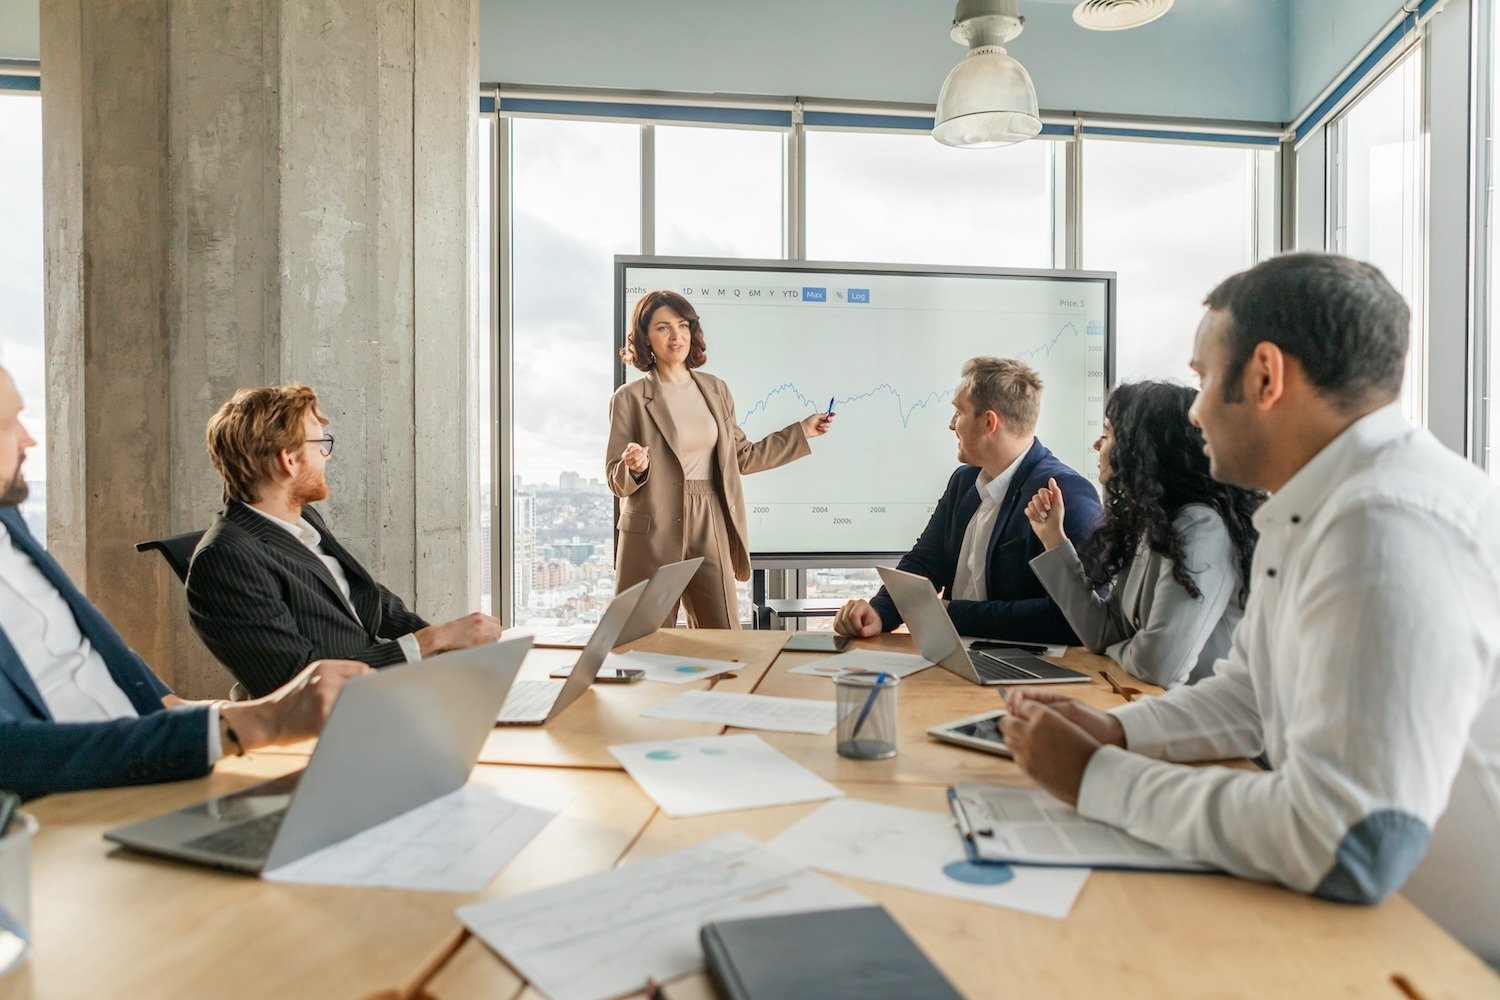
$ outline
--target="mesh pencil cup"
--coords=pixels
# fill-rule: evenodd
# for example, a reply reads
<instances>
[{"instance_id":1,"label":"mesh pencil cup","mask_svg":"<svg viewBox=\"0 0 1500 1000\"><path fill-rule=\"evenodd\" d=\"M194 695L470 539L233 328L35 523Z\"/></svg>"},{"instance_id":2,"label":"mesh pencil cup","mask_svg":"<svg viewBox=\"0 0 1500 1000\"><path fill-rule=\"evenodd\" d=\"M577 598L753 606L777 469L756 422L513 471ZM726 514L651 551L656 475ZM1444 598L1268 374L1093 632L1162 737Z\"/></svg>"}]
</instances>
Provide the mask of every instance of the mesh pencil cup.
<instances>
[{"instance_id":1,"label":"mesh pencil cup","mask_svg":"<svg viewBox=\"0 0 1500 1000\"><path fill-rule=\"evenodd\" d=\"M844 671L834 677L837 724L836 733L836 749L840 755L855 759L885 759L897 755L897 689L899 677L862 671Z\"/></svg>"}]
</instances>

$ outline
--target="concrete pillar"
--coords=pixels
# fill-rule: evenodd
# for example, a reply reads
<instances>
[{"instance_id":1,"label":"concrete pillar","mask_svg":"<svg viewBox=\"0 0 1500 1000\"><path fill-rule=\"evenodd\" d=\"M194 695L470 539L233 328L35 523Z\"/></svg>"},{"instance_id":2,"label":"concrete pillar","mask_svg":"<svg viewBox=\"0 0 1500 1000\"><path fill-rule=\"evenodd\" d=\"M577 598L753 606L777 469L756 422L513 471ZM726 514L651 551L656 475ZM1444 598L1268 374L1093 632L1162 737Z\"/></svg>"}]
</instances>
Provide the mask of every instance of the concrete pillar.
<instances>
[{"instance_id":1,"label":"concrete pillar","mask_svg":"<svg viewBox=\"0 0 1500 1000\"><path fill-rule=\"evenodd\" d=\"M78 350L54 351L48 419L67 429L71 415L97 431L80 448L70 433L48 435L63 475L48 488L65 496L58 533L80 530L87 542L79 554L53 538L103 608L183 695L221 696L229 679L187 629L179 585L128 547L141 537L206 527L220 504L219 485L204 452L203 426L214 409L240 386L302 381L317 387L337 438L326 511L339 538L385 583L434 621L474 607L479 553L471 550L474 412L476 281L470 262L477 233L472 163L477 95L477 0L270 0L260 3L43 0L44 113L47 151L49 337L68 336L70 295L99 296L104 309L71 321ZM121 394L87 378L89 349L118 337L110 308L125 290L113 277L66 264L119 248L125 216L89 197L127 152L149 153L159 189L159 244L144 265L160 305L158 322L126 345L141 372L154 374L161 419L138 421L161 495L105 496L93 484L128 480L135 473L117 457L127 429L100 409ZM85 113L120 80L80 71L78 84L54 92L53 81L120 51L124 61L156 68L121 101L154 107L161 126L154 135L109 126L75 156L79 169L52 171L53 120ZM157 580L150 593L111 593L107 579ZM129 528L106 534L95 525L121 511L130 513ZM135 9L156 29L119 33ZM81 224L65 229L51 223L81 212Z\"/></svg>"}]
</instances>

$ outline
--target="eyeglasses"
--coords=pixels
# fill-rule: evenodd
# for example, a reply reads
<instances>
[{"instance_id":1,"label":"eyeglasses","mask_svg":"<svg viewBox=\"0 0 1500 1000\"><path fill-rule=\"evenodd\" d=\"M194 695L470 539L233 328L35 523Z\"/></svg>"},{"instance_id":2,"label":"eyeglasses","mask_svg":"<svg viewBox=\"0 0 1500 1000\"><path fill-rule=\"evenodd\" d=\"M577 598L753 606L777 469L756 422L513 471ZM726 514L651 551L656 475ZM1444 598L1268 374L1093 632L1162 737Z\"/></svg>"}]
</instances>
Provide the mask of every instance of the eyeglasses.
<instances>
[{"instance_id":1,"label":"eyeglasses","mask_svg":"<svg viewBox=\"0 0 1500 1000\"><path fill-rule=\"evenodd\" d=\"M325 457L331 456L334 445L334 439L333 435L329 434L321 438L317 439L306 439L306 443L316 443L320 444L320 452Z\"/></svg>"}]
</instances>

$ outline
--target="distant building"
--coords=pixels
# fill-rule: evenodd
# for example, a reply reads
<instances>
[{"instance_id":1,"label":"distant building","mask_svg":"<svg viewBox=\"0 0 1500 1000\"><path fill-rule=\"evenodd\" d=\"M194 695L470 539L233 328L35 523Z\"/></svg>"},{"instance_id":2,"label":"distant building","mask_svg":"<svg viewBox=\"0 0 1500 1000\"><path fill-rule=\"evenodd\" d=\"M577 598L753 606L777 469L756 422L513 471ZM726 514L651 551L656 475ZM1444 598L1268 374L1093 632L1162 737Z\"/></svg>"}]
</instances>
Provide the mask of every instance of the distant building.
<instances>
[{"instance_id":1,"label":"distant building","mask_svg":"<svg viewBox=\"0 0 1500 1000\"><path fill-rule=\"evenodd\" d=\"M581 475L575 472L568 471L561 473L559 480L559 487L561 491L575 492L579 491L583 485L583 479Z\"/></svg>"}]
</instances>

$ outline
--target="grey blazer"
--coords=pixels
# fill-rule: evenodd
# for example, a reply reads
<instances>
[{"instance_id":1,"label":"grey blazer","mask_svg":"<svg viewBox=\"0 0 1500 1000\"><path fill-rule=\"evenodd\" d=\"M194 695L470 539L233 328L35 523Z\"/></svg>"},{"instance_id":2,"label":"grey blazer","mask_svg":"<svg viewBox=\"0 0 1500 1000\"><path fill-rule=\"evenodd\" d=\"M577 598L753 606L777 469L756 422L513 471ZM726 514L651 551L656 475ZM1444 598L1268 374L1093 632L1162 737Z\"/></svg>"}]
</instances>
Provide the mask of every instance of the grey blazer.
<instances>
[{"instance_id":1,"label":"grey blazer","mask_svg":"<svg viewBox=\"0 0 1500 1000\"><path fill-rule=\"evenodd\" d=\"M1074 547L1068 541L1032 559L1030 565L1088 649L1111 656L1130 674L1163 687L1195 682L1212 674L1215 662L1226 655L1242 610L1237 597L1241 583L1229 534L1220 516L1206 505L1189 504L1180 511L1173 524L1182 533L1186 565L1202 596L1196 600L1172 578L1172 560L1150 551L1143 540L1125 572L1115 580L1107 599L1101 599L1090 585Z\"/></svg>"}]
</instances>

